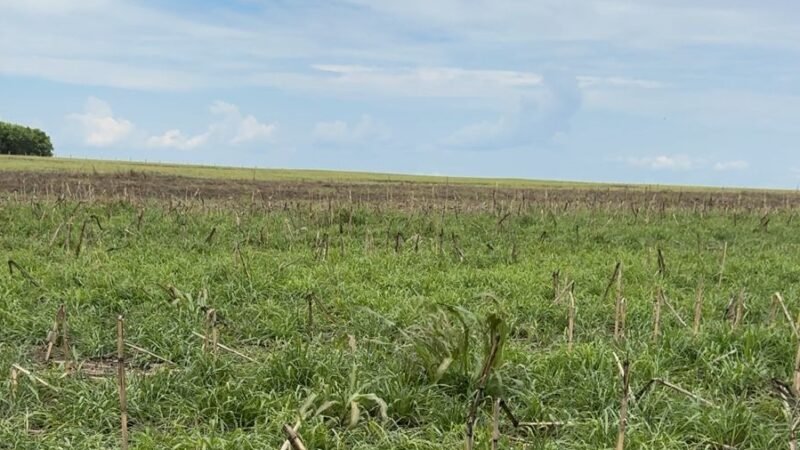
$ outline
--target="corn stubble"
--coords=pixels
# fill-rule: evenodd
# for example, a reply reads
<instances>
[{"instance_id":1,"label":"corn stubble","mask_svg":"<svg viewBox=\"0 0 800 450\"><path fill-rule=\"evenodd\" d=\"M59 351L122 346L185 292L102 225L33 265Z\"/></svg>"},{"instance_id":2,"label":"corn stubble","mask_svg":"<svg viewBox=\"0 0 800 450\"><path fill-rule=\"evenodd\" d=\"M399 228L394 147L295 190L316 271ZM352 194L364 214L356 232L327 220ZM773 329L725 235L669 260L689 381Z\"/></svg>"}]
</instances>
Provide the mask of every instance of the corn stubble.
<instances>
[{"instance_id":1,"label":"corn stubble","mask_svg":"<svg viewBox=\"0 0 800 450\"><path fill-rule=\"evenodd\" d=\"M242 198L212 198L195 189L164 199L139 197L133 188L111 198L85 186L52 186L36 191L0 195L0 245L9 270L0 274L0 370L7 374L0 386L0 443L19 448L256 448L315 449L567 448L764 449L797 447L800 346L796 317L800 309L792 258L800 249L795 197L768 202L722 193L613 193L591 189L582 194L491 187L466 194L452 186L426 187L409 196L401 185L387 184L371 190L321 191L311 200L253 191Z\"/></svg>"}]
</instances>

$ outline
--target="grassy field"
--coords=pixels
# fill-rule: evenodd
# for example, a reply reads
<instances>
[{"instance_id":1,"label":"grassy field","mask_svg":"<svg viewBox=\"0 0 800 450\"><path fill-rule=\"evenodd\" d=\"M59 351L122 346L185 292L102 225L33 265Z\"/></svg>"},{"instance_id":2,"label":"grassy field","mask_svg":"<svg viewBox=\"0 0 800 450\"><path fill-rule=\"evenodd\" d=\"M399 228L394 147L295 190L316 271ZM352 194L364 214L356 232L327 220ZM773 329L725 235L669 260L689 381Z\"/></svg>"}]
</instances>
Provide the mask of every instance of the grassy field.
<instances>
[{"instance_id":1,"label":"grassy field","mask_svg":"<svg viewBox=\"0 0 800 450\"><path fill-rule=\"evenodd\" d=\"M53 171L110 174L123 172L138 171L158 174L209 179L266 181L348 182L381 183L385 182L400 183L429 183L480 186L496 186L510 188L613 188L638 189L646 186L604 184L567 181L551 181L505 178L448 177L440 176L411 175L317 170L271 169L152 163L64 158L49 158L0 155L0 170L11 171ZM717 188L694 187L693 190L704 189L721 190ZM684 187L673 187L673 189L687 189Z\"/></svg>"},{"instance_id":2,"label":"grassy field","mask_svg":"<svg viewBox=\"0 0 800 450\"><path fill-rule=\"evenodd\" d=\"M124 316L128 423L131 448L281 448L284 424L296 425L308 449L464 449L467 424L474 403L475 448L490 449L493 401L501 398L519 421L538 424L516 427L504 413L499 420L499 448L610 449L617 444L623 388L620 365L629 362L630 389L625 449L772 449L789 447L790 425L786 405L775 394L773 378L792 384L798 341L772 294L781 291L790 317L800 310L800 270L795 260L800 244L795 210L744 204L736 208L663 208L649 200L636 204L501 203L466 212L456 202L420 204L414 211L340 201L284 205L263 201L242 201L220 204L113 198L83 199L0 196L0 249L9 269L0 274L0 373L7 374L0 385L0 448L116 448L121 442L117 372L117 316ZM51 330L60 304L65 306L69 351ZM616 298L626 298L624 337L614 337ZM229 350L208 351L199 335L214 336ZM702 289L700 333L692 333L699 285ZM570 298L574 299L574 338L569 344ZM622 262L621 283L611 282L616 262ZM45 361L48 337L55 338L51 360ZM659 378L687 392L651 382Z\"/></svg>"}]
</instances>

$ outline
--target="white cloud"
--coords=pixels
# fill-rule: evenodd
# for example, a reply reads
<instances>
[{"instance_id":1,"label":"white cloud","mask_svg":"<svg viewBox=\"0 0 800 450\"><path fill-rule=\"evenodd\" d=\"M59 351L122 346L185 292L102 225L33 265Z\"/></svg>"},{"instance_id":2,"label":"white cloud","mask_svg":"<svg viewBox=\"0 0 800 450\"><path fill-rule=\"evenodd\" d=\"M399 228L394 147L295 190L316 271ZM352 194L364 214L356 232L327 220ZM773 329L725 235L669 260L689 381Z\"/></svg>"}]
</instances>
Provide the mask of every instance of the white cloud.
<instances>
[{"instance_id":1,"label":"white cloud","mask_svg":"<svg viewBox=\"0 0 800 450\"><path fill-rule=\"evenodd\" d=\"M513 126L505 116L495 121L486 121L467 125L457 130L442 140L442 142L445 146L452 147L482 147L502 139L504 137L513 132Z\"/></svg>"},{"instance_id":2,"label":"white cloud","mask_svg":"<svg viewBox=\"0 0 800 450\"><path fill-rule=\"evenodd\" d=\"M124 142L132 146L143 145L153 148L170 148L182 150L191 150L211 144L232 145L241 145L272 141L277 129L277 123L262 122L252 115L242 113L236 105L220 101L213 103L208 109L217 119L207 126L204 132L193 135L188 134L177 128L170 129L160 134L149 134L143 131L135 132L136 128L132 121L114 116L111 106L103 100L89 96L82 113L68 114L67 119L80 125L84 144L95 147L106 147L120 144Z\"/></svg>"},{"instance_id":3,"label":"white cloud","mask_svg":"<svg viewBox=\"0 0 800 450\"><path fill-rule=\"evenodd\" d=\"M165 132L164 134L151 136L147 139L147 144L149 147L162 148L174 148L183 150L196 148L207 143L210 136L209 131L195 136L185 136L179 129L173 129Z\"/></svg>"},{"instance_id":4,"label":"white cloud","mask_svg":"<svg viewBox=\"0 0 800 450\"><path fill-rule=\"evenodd\" d=\"M208 126L205 132L192 136L187 135L178 129L171 129L160 135L150 136L147 140L147 146L161 148L171 148L185 150L201 147L212 143L217 144L240 145L251 143L272 141L277 128L277 123L260 122L254 115L244 115L237 106L223 101L216 101L209 107L209 111L219 118Z\"/></svg>"},{"instance_id":5,"label":"white cloud","mask_svg":"<svg viewBox=\"0 0 800 450\"><path fill-rule=\"evenodd\" d=\"M713 169L716 171L736 171L745 170L749 168L749 162L742 160L734 160L730 161L721 161L714 164Z\"/></svg>"},{"instance_id":6,"label":"white cloud","mask_svg":"<svg viewBox=\"0 0 800 450\"><path fill-rule=\"evenodd\" d=\"M550 72L542 77L542 87L535 93L521 97L515 110L506 114L495 120L469 124L455 131L441 141L442 145L453 148L474 149L495 149L538 144L551 145L569 132L571 120L580 108L582 101L582 93L579 88L579 82L577 78L566 73Z\"/></svg>"},{"instance_id":7,"label":"white cloud","mask_svg":"<svg viewBox=\"0 0 800 450\"><path fill-rule=\"evenodd\" d=\"M248 115L241 120L237 133L231 141L232 144L236 144L258 140L271 140L276 129L276 124L261 123L253 115Z\"/></svg>"},{"instance_id":8,"label":"white cloud","mask_svg":"<svg viewBox=\"0 0 800 450\"><path fill-rule=\"evenodd\" d=\"M654 170L662 170L683 171L695 169L699 167L703 164L702 160L692 158L686 155L680 154L675 155L661 155L649 157L632 157L625 160L627 164L632 166Z\"/></svg>"},{"instance_id":9,"label":"white cloud","mask_svg":"<svg viewBox=\"0 0 800 450\"><path fill-rule=\"evenodd\" d=\"M209 128L209 132L220 137L224 141L231 144L241 144L250 142L265 141L271 141L277 129L277 124L273 123L260 122L257 118L252 115L243 115L237 106L232 104L221 101L217 101L209 107L211 112L221 117L221 120L212 124Z\"/></svg>"},{"instance_id":10,"label":"white cloud","mask_svg":"<svg viewBox=\"0 0 800 450\"><path fill-rule=\"evenodd\" d=\"M134 124L128 120L114 117L112 109L108 103L95 97L89 97L85 105L83 113L68 114L67 118L74 121L81 125L84 141L87 145L98 147L104 147L116 144L130 136L134 129Z\"/></svg>"},{"instance_id":11,"label":"white cloud","mask_svg":"<svg viewBox=\"0 0 800 450\"><path fill-rule=\"evenodd\" d=\"M315 142L325 144L334 144L339 145L364 143L370 141L384 141L390 138L391 132L387 126L375 120L370 115L365 115L352 125L340 120L325 122L318 122L313 129L312 136Z\"/></svg>"}]
</instances>

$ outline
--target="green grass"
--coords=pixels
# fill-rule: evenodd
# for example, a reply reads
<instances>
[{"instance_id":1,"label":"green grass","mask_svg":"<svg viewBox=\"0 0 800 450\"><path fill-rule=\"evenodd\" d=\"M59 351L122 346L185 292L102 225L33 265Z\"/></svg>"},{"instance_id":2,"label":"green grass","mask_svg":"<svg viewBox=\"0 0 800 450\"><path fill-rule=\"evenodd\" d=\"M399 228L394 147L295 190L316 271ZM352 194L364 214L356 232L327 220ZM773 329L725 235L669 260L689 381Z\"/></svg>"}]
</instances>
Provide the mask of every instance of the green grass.
<instances>
[{"instance_id":1,"label":"green grass","mask_svg":"<svg viewBox=\"0 0 800 450\"><path fill-rule=\"evenodd\" d=\"M769 378L790 380L797 343L785 321L767 324L771 294L781 290L791 311L798 311L800 233L792 212L773 212L768 229L759 228L759 211L699 212L678 210L636 218L627 210L573 209L551 213L537 207L511 216L498 228L495 213L353 210L308 209L266 210L263 206L145 205L139 227L139 206L119 201L77 204L4 200L0 209L0 252L30 273L31 281L17 271L0 273L0 373L7 374L12 363L20 364L58 388L56 392L22 375L14 396L7 378L0 382L0 448L111 448L118 444L119 410L113 375L97 381L80 375L63 376L61 367L37 359L59 303L67 306L72 345L78 362L109 356L115 353L115 318L124 314L128 340L177 363L152 370L153 357L133 353L128 388L132 448L280 448L283 424L296 422L302 409L323 411L305 416L300 431L309 449L450 449L463 447L465 418L486 350L489 316L502 318L505 344L487 387L487 396L503 396L523 421L565 421L571 424L544 434L515 430L504 420L501 448L606 449L615 445L621 385L613 353L630 359L634 393L653 377L668 379L718 406L710 407L660 387L630 407L627 448L702 449L729 445L737 448L772 449L787 446L788 427L779 401L770 396ZM690 322L698 280L705 280L704 324L697 338L664 309L661 339L652 339L652 298L660 285L682 317ZM614 300L601 298L616 261L624 263L624 293L629 302L627 344L612 341ZM551 274L556 269L574 282L577 305L576 346L570 353L565 343L566 305L552 302ZM215 307L223 318L220 341L258 360L254 363L228 353L207 355L192 332L203 332L204 307ZM743 288L747 294L747 314L736 331L723 317L729 297ZM490 403L481 405L477 429L477 448L488 449ZM664 250L667 275L658 277L656 248ZM724 242L729 250L721 286L717 282ZM89 222L79 257L75 252L81 223ZM64 221L73 223L70 245L65 247ZM398 231L407 238L395 252ZM313 304L313 323L308 323L308 303Z\"/></svg>"},{"instance_id":2,"label":"green grass","mask_svg":"<svg viewBox=\"0 0 800 450\"><path fill-rule=\"evenodd\" d=\"M461 185L492 186L511 188L540 188L557 189L561 188L642 189L649 186L604 183L506 178L455 177L319 170L275 169L152 163L64 158L48 158L0 155L0 170L45 172L50 171L62 171L86 173L115 173L135 171L198 178L232 180L277 181L365 182L430 183ZM720 188L677 186L655 186L661 189L708 190L720 191L727 190Z\"/></svg>"}]
</instances>

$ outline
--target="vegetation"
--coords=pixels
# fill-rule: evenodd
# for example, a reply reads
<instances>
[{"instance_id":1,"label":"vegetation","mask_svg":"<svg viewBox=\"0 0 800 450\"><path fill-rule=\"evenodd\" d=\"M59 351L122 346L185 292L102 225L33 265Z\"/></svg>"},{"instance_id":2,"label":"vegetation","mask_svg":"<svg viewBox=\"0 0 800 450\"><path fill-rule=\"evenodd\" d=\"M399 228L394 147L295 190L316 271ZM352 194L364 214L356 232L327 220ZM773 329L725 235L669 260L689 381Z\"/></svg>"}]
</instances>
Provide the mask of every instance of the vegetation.
<instances>
[{"instance_id":1,"label":"vegetation","mask_svg":"<svg viewBox=\"0 0 800 450\"><path fill-rule=\"evenodd\" d=\"M533 188L564 189L584 188L637 190L646 188L645 186L604 184L569 181L536 180L505 178L451 177L440 176L391 174L321 170L275 169L212 166L121 161L95 160L72 158L50 158L43 160L39 158L12 156L3 156L0 151L0 171L70 172L96 174L116 174L133 172L218 180L276 181L285 182L297 181L306 182L371 183L419 183L464 186L476 186L510 188ZM723 189L711 188L712 191L718 192ZM684 186L671 189L687 189ZM692 190L708 190L696 187Z\"/></svg>"},{"instance_id":2,"label":"vegetation","mask_svg":"<svg viewBox=\"0 0 800 450\"><path fill-rule=\"evenodd\" d=\"M794 207L716 206L710 202L692 209L659 204L656 197L635 203L565 204L555 198L535 203L462 204L419 201L412 209L346 200L286 203L256 197L235 201L205 201L195 195L170 201L71 195L7 196L0 201L0 248L9 269L0 275L0 370L7 375L0 386L0 443L11 448L111 448L121 444L117 367L117 315L124 316L128 426L131 448L279 448L285 439L284 426L299 424L298 433L308 449L464 449L468 422L474 421L475 448L491 448L493 404L501 400L521 426L502 413L498 424L500 448L599 449L617 445L623 387L621 372L628 367L629 386L625 448L694 449L787 448L794 402L791 391L781 399L771 386L791 385L798 345L791 316L800 309L798 298L800 236ZM619 303L624 303L625 321L614 328ZM696 304L702 314L697 334L692 331ZM47 362L47 342L54 344Z\"/></svg>"},{"instance_id":3,"label":"vegetation","mask_svg":"<svg viewBox=\"0 0 800 450\"><path fill-rule=\"evenodd\" d=\"M49 137L46 133L41 130L4 122L0 122L0 155L21 155L44 156L52 156L53 152L53 147Z\"/></svg>"}]
</instances>

